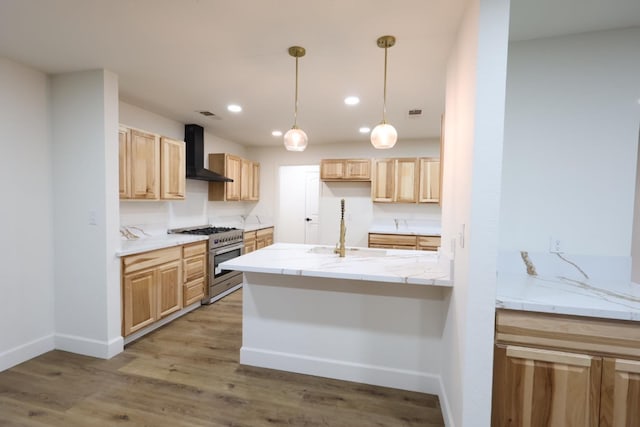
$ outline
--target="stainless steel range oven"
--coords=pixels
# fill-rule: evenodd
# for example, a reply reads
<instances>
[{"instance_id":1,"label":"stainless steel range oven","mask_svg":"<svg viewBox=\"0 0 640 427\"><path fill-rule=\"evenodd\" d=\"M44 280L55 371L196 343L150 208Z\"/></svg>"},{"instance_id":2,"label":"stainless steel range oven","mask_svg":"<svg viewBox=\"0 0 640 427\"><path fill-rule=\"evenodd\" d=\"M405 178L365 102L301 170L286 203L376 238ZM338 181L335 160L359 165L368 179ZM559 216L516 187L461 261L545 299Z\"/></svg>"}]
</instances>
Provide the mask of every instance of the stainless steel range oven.
<instances>
[{"instance_id":1,"label":"stainless steel range oven","mask_svg":"<svg viewBox=\"0 0 640 427\"><path fill-rule=\"evenodd\" d=\"M242 255L244 246L243 241L243 230L235 228L204 226L202 227L186 228L169 230L169 233L208 235L209 239L208 282L208 291L202 301L205 304L209 304L223 297L241 287L243 278L242 272L222 269L218 265L223 262Z\"/></svg>"}]
</instances>

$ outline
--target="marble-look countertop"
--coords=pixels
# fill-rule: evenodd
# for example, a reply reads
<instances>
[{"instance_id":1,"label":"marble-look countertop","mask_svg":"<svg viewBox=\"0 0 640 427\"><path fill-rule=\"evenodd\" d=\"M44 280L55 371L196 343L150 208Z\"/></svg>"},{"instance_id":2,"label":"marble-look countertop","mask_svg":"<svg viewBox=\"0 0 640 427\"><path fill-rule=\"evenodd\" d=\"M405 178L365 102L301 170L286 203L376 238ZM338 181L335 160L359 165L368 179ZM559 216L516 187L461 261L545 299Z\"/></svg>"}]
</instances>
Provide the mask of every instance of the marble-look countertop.
<instances>
[{"instance_id":1,"label":"marble-look countertop","mask_svg":"<svg viewBox=\"0 0 640 427\"><path fill-rule=\"evenodd\" d=\"M238 228L244 229L242 230L246 232L254 231L266 228L274 227L275 226L271 223L258 224L252 223L254 224L246 224L242 225L242 224L235 226Z\"/></svg>"},{"instance_id":2,"label":"marble-look countertop","mask_svg":"<svg viewBox=\"0 0 640 427\"><path fill-rule=\"evenodd\" d=\"M450 271L450 263L435 252L404 250L391 250L364 248L348 248L346 257L342 258L332 252L334 248L330 246L278 243L259 250L219 264L221 268L238 271L327 278L438 286L451 287Z\"/></svg>"},{"instance_id":3,"label":"marble-look countertop","mask_svg":"<svg viewBox=\"0 0 640 427\"><path fill-rule=\"evenodd\" d=\"M531 254L531 274L527 274L525 264L520 259L521 271L513 269L498 270L496 307L509 309L625 320L640 321L640 285L631 282L622 274L615 272L613 266L621 263L617 260L612 260L609 277L603 272L594 271L593 266L595 262L582 262L576 261L579 257L564 256L575 265L552 256ZM551 264L551 260L556 260L557 266Z\"/></svg>"},{"instance_id":4,"label":"marble-look countertop","mask_svg":"<svg viewBox=\"0 0 640 427\"><path fill-rule=\"evenodd\" d=\"M183 234L159 234L132 240L122 240L120 248L115 254L120 257L169 247L187 244L195 242L208 240L208 236Z\"/></svg>"}]
</instances>

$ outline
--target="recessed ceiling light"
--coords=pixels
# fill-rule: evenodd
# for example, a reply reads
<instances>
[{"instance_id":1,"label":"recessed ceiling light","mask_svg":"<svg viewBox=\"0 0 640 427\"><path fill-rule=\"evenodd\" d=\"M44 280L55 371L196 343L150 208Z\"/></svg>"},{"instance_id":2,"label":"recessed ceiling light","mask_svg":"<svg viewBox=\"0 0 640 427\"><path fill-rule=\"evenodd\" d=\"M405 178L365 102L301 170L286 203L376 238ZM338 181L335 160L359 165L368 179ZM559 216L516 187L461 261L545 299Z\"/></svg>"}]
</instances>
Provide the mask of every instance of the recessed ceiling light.
<instances>
[{"instance_id":1,"label":"recessed ceiling light","mask_svg":"<svg viewBox=\"0 0 640 427\"><path fill-rule=\"evenodd\" d=\"M283 135L282 131L278 130L273 130L271 134L275 137L279 137Z\"/></svg>"},{"instance_id":2,"label":"recessed ceiling light","mask_svg":"<svg viewBox=\"0 0 640 427\"><path fill-rule=\"evenodd\" d=\"M344 103L347 105L357 105L360 101L360 99L356 96L349 96L344 99Z\"/></svg>"},{"instance_id":3,"label":"recessed ceiling light","mask_svg":"<svg viewBox=\"0 0 640 427\"><path fill-rule=\"evenodd\" d=\"M227 106L227 110L231 112L237 113L242 111L242 107L239 105L235 104L231 104Z\"/></svg>"},{"instance_id":4,"label":"recessed ceiling light","mask_svg":"<svg viewBox=\"0 0 640 427\"><path fill-rule=\"evenodd\" d=\"M359 132L365 134L370 132L370 128L368 127L360 127L359 130Z\"/></svg>"}]
</instances>

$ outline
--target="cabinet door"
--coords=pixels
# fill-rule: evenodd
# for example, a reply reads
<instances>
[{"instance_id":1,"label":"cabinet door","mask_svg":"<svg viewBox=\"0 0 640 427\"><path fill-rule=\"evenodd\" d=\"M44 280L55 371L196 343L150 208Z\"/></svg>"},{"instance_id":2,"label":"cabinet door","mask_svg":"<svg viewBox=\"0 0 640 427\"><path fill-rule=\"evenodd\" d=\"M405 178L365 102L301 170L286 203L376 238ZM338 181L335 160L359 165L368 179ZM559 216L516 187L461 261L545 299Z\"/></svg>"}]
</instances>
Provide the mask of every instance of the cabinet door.
<instances>
[{"instance_id":1,"label":"cabinet door","mask_svg":"<svg viewBox=\"0 0 640 427\"><path fill-rule=\"evenodd\" d=\"M241 159L241 169L240 196L241 200L250 200L251 193L251 189L253 184L252 165L252 161L245 159Z\"/></svg>"},{"instance_id":2,"label":"cabinet door","mask_svg":"<svg viewBox=\"0 0 640 427\"><path fill-rule=\"evenodd\" d=\"M157 309L155 287L156 274L154 269L150 269L133 274L125 275L123 281L123 336L126 336L156 321L157 317Z\"/></svg>"},{"instance_id":3,"label":"cabinet door","mask_svg":"<svg viewBox=\"0 0 640 427\"><path fill-rule=\"evenodd\" d=\"M252 174L252 180L250 188L250 195L249 200L254 201L258 201L260 194L260 162L251 162Z\"/></svg>"},{"instance_id":4,"label":"cabinet door","mask_svg":"<svg viewBox=\"0 0 640 427\"><path fill-rule=\"evenodd\" d=\"M256 231L256 249L260 249L270 245L273 243L273 226L268 228L262 229Z\"/></svg>"},{"instance_id":5,"label":"cabinet door","mask_svg":"<svg viewBox=\"0 0 640 427\"><path fill-rule=\"evenodd\" d=\"M345 175L345 161L342 159L322 159L320 166L320 174L321 180L338 180L342 179Z\"/></svg>"},{"instance_id":6,"label":"cabinet door","mask_svg":"<svg viewBox=\"0 0 640 427\"><path fill-rule=\"evenodd\" d=\"M439 159L433 158L420 158L419 198L418 201L421 203L438 203L440 198L440 163Z\"/></svg>"},{"instance_id":7,"label":"cabinet door","mask_svg":"<svg viewBox=\"0 0 640 427\"><path fill-rule=\"evenodd\" d=\"M413 203L417 202L418 196L418 172L419 164L417 158L410 158L406 159L396 159L395 172L395 184L394 201L404 203Z\"/></svg>"},{"instance_id":8,"label":"cabinet door","mask_svg":"<svg viewBox=\"0 0 640 427\"><path fill-rule=\"evenodd\" d=\"M202 254L183 259L183 270L184 282L188 282L205 275L206 265L206 254Z\"/></svg>"},{"instance_id":9,"label":"cabinet door","mask_svg":"<svg viewBox=\"0 0 640 427\"><path fill-rule=\"evenodd\" d=\"M119 193L120 199L127 199L131 197L131 171L130 160L131 142L129 129L121 128L119 130Z\"/></svg>"},{"instance_id":10,"label":"cabinet door","mask_svg":"<svg viewBox=\"0 0 640 427\"><path fill-rule=\"evenodd\" d=\"M578 427L597 427L599 420L600 384L602 369L602 358L594 356L514 346L496 346L494 361L494 375L492 425L496 427L513 426Z\"/></svg>"},{"instance_id":11,"label":"cabinet door","mask_svg":"<svg viewBox=\"0 0 640 427\"><path fill-rule=\"evenodd\" d=\"M377 159L374 164L372 188L372 200L375 202L394 202L394 189L395 177L394 179L395 164L393 159Z\"/></svg>"},{"instance_id":12,"label":"cabinet door","mask_svg":"<svg viewBox=\"0 0 640 427\"><path fill-rule=\"evenodd\" d=\"M183 294L182 289L182 283L181 265L180 261L176 261L165 264L157 268L157 283L159 296L158 297L158 307L159 319L182 308L182 298Z\"/></svg>"},{"instance_id":13,"label":"cabinet door","mask_svg":"<svg viewBox=\"0 0 640 427\"><path fill-rule=\"evenodd\" d=\"M605 427L640 427L640 361L636 361L611 358L605 358L603 363L600 426Z\"/></svg>"},{"instance_id":14,"label":"cabinet door","mask_svg":"<svg viewBox=\"0 0 640 427\"><path fill-rule=\"evenodd\" d=\"M371 161L368 159L347 159L345 167L345 174L344 178L348 180L360 180L367 181L371 179Z\"/></svg>"},{"instance_id":15,"label":"cabinet door","mask_svg":"<svg viewBox=\"0 0 640 427\"><path fill-rule=\"evenodd\" d=\"M226 155L225 160L226 164L225 170L226 176L234 180L234 182L228 182L225 184L226 190L226 200L231 201L237 201L241 199L242 160L240 157L233 155Z\"/></svg>"},{"instance_id":16,"label":"cabinet door","mask_svg":"<svg viewBox=\"0 0 640 427\"><path fill-rule=\"evenodd\" d=\"M131 190L133 199L158 199L160 186L160 164L159 139L157 135L152 134L136 130L131 130Z\"/></svg>"},{"instance_id":17,"label":"cabinet door","mask_svg":"<svg viewBox=\"0 0 640 427\"><path fill-rule=\"evenodd\" d=\"M185 146L185 142L162 137L160 141L161 147L161 199L181 200L185 198L185 168L186 170Z\"/></svg>"}]
</instances>

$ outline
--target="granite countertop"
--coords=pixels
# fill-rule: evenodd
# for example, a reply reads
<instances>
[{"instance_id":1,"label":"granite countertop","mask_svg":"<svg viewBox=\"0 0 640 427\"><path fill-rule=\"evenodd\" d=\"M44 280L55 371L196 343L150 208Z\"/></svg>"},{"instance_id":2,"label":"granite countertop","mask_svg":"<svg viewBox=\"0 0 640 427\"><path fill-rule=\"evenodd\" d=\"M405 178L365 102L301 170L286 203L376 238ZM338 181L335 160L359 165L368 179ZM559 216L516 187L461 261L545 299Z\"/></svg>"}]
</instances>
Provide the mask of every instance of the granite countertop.
<instances>
[{"instance_id":1,"label":"granite countertop","mask_svg":"<svg viewBox=\"0 0 640 427\"><path fill-rule=\"evenodd\" d=\"M530 267L528 275L525 264L521 261L520 272L512 268L505 271L498 271L496 304L497 308L625 320L640 321L640 285L630 281L625 271L627 269L624 260L613 259L614 257L599 257L600 259L584 259L580 263L580 257L564 256L560 258L551 254L532 254L528 256ZM612 258L607 261L601 258Z\"/></svg>"},{"instance_id":2,"label":"granite countertop","mask_svg":"<svg viewBox=\"0 0 640 427\"><path fill-rule=\"evenodd\" d=\"M159 235L153 235L149 237L143 237L133 240L122 240L120 248L115 254L120 257L169 247L187 244L199 241L207 241L209 236L182 234L161 234Z\"/></svg>"},{"instance_id":3,"label":"granite countertop","mask_svg":"<svg viewBox=\"0 0 640 427\"><path fill-rule=\"evenodd\" d=\"M424 251L375 249L367 248L347 248L347 257L341 258L333 252L334 247L330 246L277 243L259 250L233 259L220 264L222 268L238 271L327 278L371 281L449 287L453 286L450 274L450 263L437 253Z\"/></svg>"}]
</instances>

